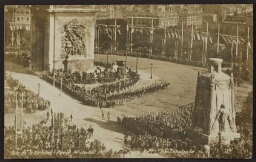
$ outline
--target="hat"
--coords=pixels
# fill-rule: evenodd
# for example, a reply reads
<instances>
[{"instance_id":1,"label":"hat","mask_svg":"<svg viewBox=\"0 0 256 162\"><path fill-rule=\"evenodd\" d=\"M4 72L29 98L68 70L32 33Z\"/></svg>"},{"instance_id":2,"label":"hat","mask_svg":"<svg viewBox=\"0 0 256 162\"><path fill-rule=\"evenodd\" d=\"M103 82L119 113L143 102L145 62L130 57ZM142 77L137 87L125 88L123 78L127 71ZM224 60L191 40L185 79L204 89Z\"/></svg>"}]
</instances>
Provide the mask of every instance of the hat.
<instances>
[{"instance_id":1,"label":"hat","mask_svg":"<svg viewBox=\"0 0 256 162\"><path fill-rule=\"evenodd\" d=\"M225 108L225 107L222 103L221 108Z\"/></svg>"}]
</instances>

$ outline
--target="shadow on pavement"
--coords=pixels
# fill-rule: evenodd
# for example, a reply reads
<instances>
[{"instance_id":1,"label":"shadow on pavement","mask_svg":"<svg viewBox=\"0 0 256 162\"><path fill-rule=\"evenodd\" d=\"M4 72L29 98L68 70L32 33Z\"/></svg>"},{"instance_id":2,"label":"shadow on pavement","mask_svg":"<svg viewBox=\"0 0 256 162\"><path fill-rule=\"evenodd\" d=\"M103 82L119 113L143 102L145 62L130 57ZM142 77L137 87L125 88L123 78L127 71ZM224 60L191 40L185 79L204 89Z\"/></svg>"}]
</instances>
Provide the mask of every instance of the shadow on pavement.
<instances>
[{"instance_id":1,"label":"shadow on pavement","mask_svg":"<svg viewBox=\"0 0 256 162\"><path fill-rule=\"evenodd\" d=\"M90 118L86 118L83 120L88 121L94 123L98 125L102 128L105 129L119 133L121 133L124 131L124 127L123 129L120 125L119 126L117 122L113 121L101 121L94 119Z\"/></svg>"},{"instance_id":2,"label":"shadow on pavement","mask_svg":"<svg viewBox=\"0 0 256 162\"><path fill-rule=\"evenodd\" d=\"M16 64L9 61L6 61L5 59L4 64L4 69L5 71L9 71L19 73L31 75L34 75L35 77L36 74L29 70L21 66Z\"/></svg>"}]
</instances>

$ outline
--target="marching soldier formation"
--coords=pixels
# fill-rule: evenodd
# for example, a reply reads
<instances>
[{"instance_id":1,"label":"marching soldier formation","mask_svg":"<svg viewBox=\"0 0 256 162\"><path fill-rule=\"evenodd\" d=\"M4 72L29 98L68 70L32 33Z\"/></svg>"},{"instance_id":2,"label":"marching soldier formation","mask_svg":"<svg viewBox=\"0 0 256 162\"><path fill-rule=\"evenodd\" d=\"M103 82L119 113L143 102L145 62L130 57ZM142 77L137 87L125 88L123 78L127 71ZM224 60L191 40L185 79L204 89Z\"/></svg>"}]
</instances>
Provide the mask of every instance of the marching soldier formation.
<instances>
[{"instance_id":1,"label":"marching soldier formation","mask_svg":"<svg viewBox=\"0 0 256 162\"><path fill-rule=\"evenodd\" d=\"M86 89L74 83L76 79L71 79L63 78L63 90L76 98L81 101L86 105L103 108L105 107L108 108L113 107L116 105L122 105L126 99L138 97L138 98L146 94L156 92L167 89L169 83L159 83L138 88L134 87L140 78L138 74L130 70L126 79L122 79L111 83L101 85L97 87L90 89ZM43 76L44 79L52 84L53 81L56 82L56 86L60 87L60 78L62 71L57 71Z\"/></svg>"}]
</instances>

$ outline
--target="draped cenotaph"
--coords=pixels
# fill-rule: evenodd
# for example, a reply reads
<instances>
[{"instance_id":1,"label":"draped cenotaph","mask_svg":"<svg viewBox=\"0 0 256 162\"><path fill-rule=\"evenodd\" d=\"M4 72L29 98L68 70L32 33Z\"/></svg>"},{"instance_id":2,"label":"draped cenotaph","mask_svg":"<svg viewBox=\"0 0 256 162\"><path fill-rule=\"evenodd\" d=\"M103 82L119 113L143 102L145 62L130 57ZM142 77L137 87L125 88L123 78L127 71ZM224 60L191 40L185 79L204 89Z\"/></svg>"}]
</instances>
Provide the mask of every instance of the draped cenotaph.
<instances>
[{"instance_id":1,"label":"draped cenotaph","mask_svg":"<svg viewBox=\"0 0 256 162\"><path fill-rule=\"evenodd\" d=\"M236 138L240 138L240 134L236 132L236 123L235 125L236 117L236 113L234 101L235 101L234 91L233 74L230 76L222 72L221 65L223 61L222 59L214 58L210 58L209 60L211 68L210 67L210 72L204 73L198 73L197 85L196 89L195 106L193 116L192 127L188 134L191 139L196 142L202 144L212 144L214 143L229 144L231 140L233 140Z\"/></svg>"},{"instance_id":2,"label":"draped cenotaph","mask_svg":"<svg viewBox=\"0 0 256 162\"><path fill-rule=\"evenodd\" d=\"M32 52L32 63L36 69L41 70L64 69L68 70L75 71L85 72L93 67L94 57L95 22L95 10L90 6L79 5L75 6L63 5L51 5L42 9L39 7L33 10L33 16L32 20L36 23L32 24L35 28L32 32Z\"/></svg>"}]
</instances>

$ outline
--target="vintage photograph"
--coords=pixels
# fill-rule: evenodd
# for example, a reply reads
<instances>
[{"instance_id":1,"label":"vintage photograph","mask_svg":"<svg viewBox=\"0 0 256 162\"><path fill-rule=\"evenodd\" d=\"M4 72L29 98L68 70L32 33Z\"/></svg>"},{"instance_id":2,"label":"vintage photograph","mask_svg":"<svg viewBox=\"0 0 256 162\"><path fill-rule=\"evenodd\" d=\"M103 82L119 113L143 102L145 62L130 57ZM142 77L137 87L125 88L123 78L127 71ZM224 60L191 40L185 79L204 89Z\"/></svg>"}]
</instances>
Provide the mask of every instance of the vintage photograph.
<instances>
[{"instance_id":1,"label":"vintage photograph","mask_svg":"<svg viewBox=\"0 0 256 162\"><path fill-rule=\"evenodd\" d=\"M253 97L253 4L152 4L136 5L5 5L4 14L4 159L81 158L195 158L252 159L253 135L253 121L252 117Z\"/></svg>"}]
</instances>

